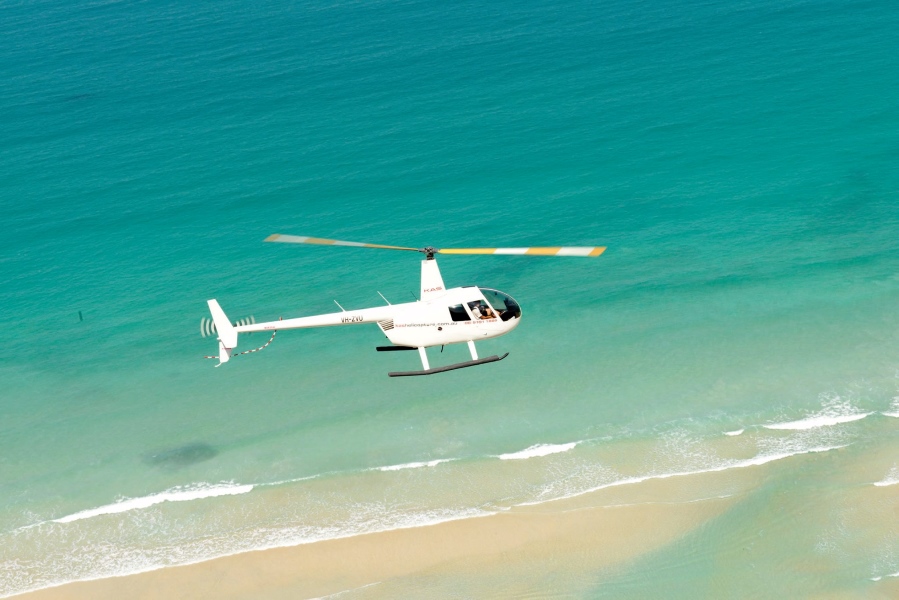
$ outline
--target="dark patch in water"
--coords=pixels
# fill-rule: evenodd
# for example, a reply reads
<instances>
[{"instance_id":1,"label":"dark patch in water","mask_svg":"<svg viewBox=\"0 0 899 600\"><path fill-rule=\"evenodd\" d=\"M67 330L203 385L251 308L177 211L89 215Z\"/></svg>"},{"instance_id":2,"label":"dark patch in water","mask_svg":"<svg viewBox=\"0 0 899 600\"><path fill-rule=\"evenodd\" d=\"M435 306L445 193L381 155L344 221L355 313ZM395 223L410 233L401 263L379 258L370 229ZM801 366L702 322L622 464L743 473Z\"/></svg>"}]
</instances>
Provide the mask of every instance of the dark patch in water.
<instances>
[{"instance_id":1,"label":"dark patch in water","mask_svg":"<svg viewBox=\"0 0 899 600\"><path fill-rule=\"evenodd\" d=\"M145 462L158 467L178 468L187 466L208 460L217 456L218 452L215 448L208 444L204 443L193 443L153 453L149 455L145 458Z\"/></svg>"}]
</instances>

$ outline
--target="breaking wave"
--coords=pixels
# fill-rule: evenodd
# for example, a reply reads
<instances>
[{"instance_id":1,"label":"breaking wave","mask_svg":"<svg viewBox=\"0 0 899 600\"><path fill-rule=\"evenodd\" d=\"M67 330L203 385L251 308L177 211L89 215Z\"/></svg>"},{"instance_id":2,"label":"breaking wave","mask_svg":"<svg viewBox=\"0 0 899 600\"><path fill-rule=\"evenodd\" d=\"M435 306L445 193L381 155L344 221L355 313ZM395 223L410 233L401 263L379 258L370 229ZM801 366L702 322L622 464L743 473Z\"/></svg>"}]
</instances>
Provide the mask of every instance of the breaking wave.
<instances>
[{"instance_id":1,"label":"breaking wave","mask_svg":"<svg viewBox=\"0 0 899 600\"><path fill-rule=\"evenodd\" d=\"M166 502L180 502L214 497L243 494L251 491L254 486L250 484L244 485L229 482L217 484L199 484L181 487L176 487L159 493L137 498L124 498L114 503L82 511L52 520L57 523L67 523L104 515L120 513L138 509L142 509Z\"/></svg>"},{"instance_id":2,"label":"breaking wave","mask_svg":"<svg viewBox=\"0 0 899 600\"><path fill-rule=\"evenodd\" d=\"M387 466L377 467L376 470L385 472L428 467L433 467L443 463L449 462L455 459L437 459L431 461L413 462Z\"/></svg>"},{"instance_id":3,"label":"breaking wave","mask_svg":"<svg viewBox=\"0 0 899 600\"><path fill-rule=\"evenodd\" d=\"M894 485L899 484L899 466L894 466L890 471L888 475L882 480L874 483L873 485L880 487L885 487Z\"/></svg>"},{"instance_id":4,"label":"breaking wave","mask_svg":"<svg viewBox=\"0 0 899 600\"><path fill-rule=\"evenodd\" d=\"M765 428L775 430L804 430L835 425L860 420L874 413L867 412L847 415L832 416L822 415L794 421L764 425Z\"/></svg>"},{"instance_id":5,"label":"breaking wave","mask_svg":"<svg viewBox=\"0 0 899 600\"><path fill-rule=\"evenodd\" d=\"M882 412L883 415L894 418L899 418L899 397L894 397L890 409L887 411Z\"/></svg>"},{"instance_id":6,"label":"breaking wave","mask_svg":"<svg viewBox=\"0 0 899 600\"><path fill-rule=\"evenodd\" d=\"M792 421L762 425L767 429L774 430L806 430L837 425L863 419L874 413L860 411L850 403L835 396L828 401L820 412L802 419Z\"/></svg>"},{"instance_id":7,"label":"breaking wave","mask_svg":"<svg viewBox=\"0 0 899 600\"><path fill-rule=\"evenodd\" d=\"M572 442L563 444L537 444L517 452L501 454L497 457L502 460L521 460L536 457L540 457L558 453L566 452L576 447L579 442Z\"/></svg>"}]
</instances>

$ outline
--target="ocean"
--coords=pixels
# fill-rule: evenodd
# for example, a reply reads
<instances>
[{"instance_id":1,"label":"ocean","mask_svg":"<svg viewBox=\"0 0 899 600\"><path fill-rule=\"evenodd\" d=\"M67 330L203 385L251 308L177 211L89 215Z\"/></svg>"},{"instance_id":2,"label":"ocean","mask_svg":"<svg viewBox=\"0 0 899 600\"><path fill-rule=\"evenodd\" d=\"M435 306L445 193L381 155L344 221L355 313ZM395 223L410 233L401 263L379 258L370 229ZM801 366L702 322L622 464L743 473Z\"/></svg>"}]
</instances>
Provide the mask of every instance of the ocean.
<instances>
[{"instance_id":1,"label":"ocean","mask_svg":"<svg viewBox=\"0 0 899 600\"><path fill-rule=\"evenodd\" d=\"M41 0L0 5L0 203L0 326L6 333L0 363L0 598L75 581L148 571L246 551L487 516L519 506L551 505L604 489L683 477L701 490L704 473L753 472L757 485L734 492L732 507L616 569L591 569L534 583L545 596L711 598L870 596L899 569L899 226L899 5L885 0L740 0L449 3L328 0L194 3ZM501 362L422 378L391 379L386 372L419 368L414 353L375 353L385 340L374 325L282 332L267 349L213 369L216 342L199 334L207 299L216 297L231 318L278 319L372 306L413 300L419 285L419 258L411 253L263 244L272 232L414 247L606 245L597 259L502 256L437 256L447 286L478 285L507 291L523 306L522 322L512 335L479 343L480 355L511 353ZM490 571L451 581L434 576L409 583L438 597L502 588L507 573ZM432 365L467 360L464 345L431 350ZM267 335L241 337L242 350L264 344Z\"/></svg>"}]
</instances>

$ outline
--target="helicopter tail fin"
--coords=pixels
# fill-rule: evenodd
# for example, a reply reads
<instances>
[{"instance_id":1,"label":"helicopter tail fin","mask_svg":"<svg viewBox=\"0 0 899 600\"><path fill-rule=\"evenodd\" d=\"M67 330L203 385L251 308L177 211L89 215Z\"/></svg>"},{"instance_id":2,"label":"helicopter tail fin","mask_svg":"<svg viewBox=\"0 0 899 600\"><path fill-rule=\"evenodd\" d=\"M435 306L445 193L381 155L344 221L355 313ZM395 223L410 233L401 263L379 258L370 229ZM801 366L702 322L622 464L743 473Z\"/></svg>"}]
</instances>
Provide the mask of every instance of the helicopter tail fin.
<instances>
[{"instance_id":1,"label":"helicopter tail fin","mask_svg":"<svg viewBox=\"0 0 899 600\"><path fill-rule=\"evenodd\" d=\"M215 299L210 299L207 303L218 334L219 346L219 365L229 361L232 355L231 352L237 345L237 339L238 335L235 328L231 323L218 303Z\"/></svg>"}]
</instances>

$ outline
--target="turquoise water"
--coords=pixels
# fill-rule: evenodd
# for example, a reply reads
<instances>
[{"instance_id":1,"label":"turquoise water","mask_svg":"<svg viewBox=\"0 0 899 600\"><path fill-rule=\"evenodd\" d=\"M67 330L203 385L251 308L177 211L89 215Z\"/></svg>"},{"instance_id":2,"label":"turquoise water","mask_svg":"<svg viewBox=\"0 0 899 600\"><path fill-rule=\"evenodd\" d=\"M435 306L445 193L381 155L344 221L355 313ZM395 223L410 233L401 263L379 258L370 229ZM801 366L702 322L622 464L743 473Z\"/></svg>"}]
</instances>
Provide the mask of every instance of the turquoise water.
<instances>
[{"instance_id":1,"label":"turquoise water","mask_svg":"<svg viewBox=\"0 0 899 600\"><path fill-rule=\"evenodd\" d=\"M1 6L0 195L0 326L8 333L0 357L0 596L72 581L189 562L244 550L442 520L579 493L627 476L690 472L780 454L803 455L758 465L772 476L732 511L679 543L638 560L622 573L585 573L577 588L585 596L638 597L680 585L686 597L715 597L732 584L752 595L787 590L796 597L868 587L872 579L899 572L899 542L874 537L875 522L834 529L809 516L752 548L753 564L771 577L759 584L742 560L712 562L763 529L782 496L798 515L824 490L826 515L839 517L859 485L894 479L899 385L899 201L899 55L894 51L899 9L889 1L512 3L324 2L115 3L47 1ZM510 351L503 363L410 380L390 380L385 372L418 367L414 355L374 353L383 338L373 326L282 333L269 348L214 370L215 343L198 335L208 298L216 297L231 317L284 318L380 304L379 291L392 301L408 301L418 287L418 259L401 253L262 244L274 232L413 246L608 245L599 260L448 256L439 261L447 285L484 285L508 292L522 304L525 318L513 335L481 344L481 355ZM770 576L783 555L836 562L824 585L785 572ZM870 466L869 481L846 483L823 449L841 447ZM515 462L495 459L540 444L557 444L555 454ZM386 471L377 467L443 460L438 466ZM433 362L465 359L465 347L450 347ZM615 450L626 442L651 448L639 457ZM491 485L463 485L487 472ZM744 445L721 455L720 440Z\"/></svg>"}]
</instances>

